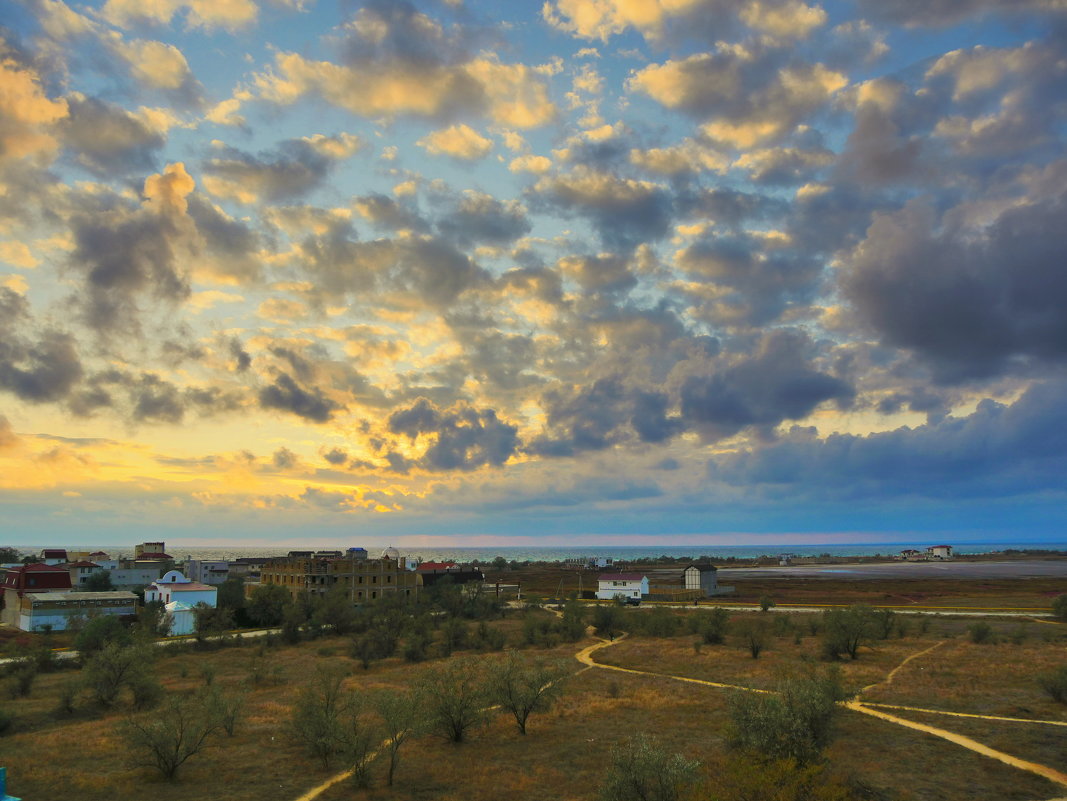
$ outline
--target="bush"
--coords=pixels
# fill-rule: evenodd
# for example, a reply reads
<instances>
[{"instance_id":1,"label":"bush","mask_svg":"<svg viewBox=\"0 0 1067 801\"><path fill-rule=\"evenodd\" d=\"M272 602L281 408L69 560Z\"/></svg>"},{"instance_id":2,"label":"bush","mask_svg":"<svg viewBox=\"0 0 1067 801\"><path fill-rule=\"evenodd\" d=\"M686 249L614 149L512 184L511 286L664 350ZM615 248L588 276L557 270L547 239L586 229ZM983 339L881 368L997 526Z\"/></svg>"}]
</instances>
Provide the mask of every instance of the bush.
<instances>
[{"instance_id":1,"label":"bush","mask_svg":"<svg viewBox=\"0 0 1067 801\"><path fill-rule=\"evenodd\" d=\"M766 612L775 606L773 599L766 595L763 595L759 600L759 605L762 612Z\"/></svg>"},{"instance_id":2,"label":"bush","mask_svg":"<svg viewBox=\"0 0 1067 801\"><path fill-rule=\"evenodd\" d=\"M655 738L639 734L612 750L611 762L599 791L600 801L677 801L684 796L697 781L699 764L677 753L671 754L661 747Z\"/></svg>"},{"instance_id":3,"label":"bush","mask_svg":"<svg viewBox=\"0 0 1067 801\"><path fill-rule=\"evenodd\" d=\"M0 736L7 734L13 728L15 720L14 714L0 707Z\"/></svg>"},{"instance_id":4,"label":"bush","mask_svg":"<svg viewBox=\"0 0 1067 801\"><path fill-rule=\"evenodd\" d=\"M816 761L831 739L833 722L837 709L837 704L844 696L836 670L820 674L813 673L802 678L787 679L779 684L777 694L739 693L730 700L731 723L730 740L732 746L762 759L790 759L801 765Z\"/></svg>"},{"instance_id":5,"label":"bush","mask_svg":"<svg viewBox=\"0 0 1067 801\"><path fill-rule=\"evenodd\" d=\"M129 645L132 641L132 635L116 616L102 616L90 620L74 639L74 648L84 654L97 652L102 650L111 643L116 643L121 646Z\"/></svg>"},{"instance_id":6,"label":"bush","mask_svg":"<svg viewBox=\"0 0 1067 801\"><path fill-rule=\"evenodd\" d=\"M987 644L993 642L993 629L991 625L984 621L979 621L968 626L968 634L972 643L979 644Z\"/></svg>"},{"instance_id":7,"label":"bush","mask_svg":"<svg viewBox=\"0 0 1067 801\"><path fill-rule=\"evenodd\" d=\"M30 696L33 684L38 674L37 662L30 658L19 659L8 668L9 682L9 691L12 698Z\"/></svg>"},{"instance_id":8,"label":"bush","mask_svg":"<svg viewBox=\"0 0 1067 801\"><path fill-rule=\"evenodd\" d=\"M846 653L852 660L857 659L859 647L871 637L873 632L873 611L868 607L857 605L843 610L828 610L823 613L823 654L825 658L836 659Z\"/></svg>"},{"instance_id":9,"label":"bush","mask_svg":"<svg viewBox=\"0 0 1067 801\"><path fill-rule=\"evenodd\" d=\"M146 764L158 770L162 776L168 780L174 779L180 766L201 751L219 728L219 724L202 699L174 697L160 714L154 714L143 720L128 719L122 733L139 764Z\"/></svg>"},{"instance_id":10,"label":"bush","mask_svg":"<svg viewBox=\"0 0 1067 801\"><path fill-rule=\"evenodd\" d=\"M520 734L526 735L527 718L534 712L547 711L561 691L561 682L569 673L562 663L545 663L538 660L528 661L511 650L505 659L492 665L488 674L488 699L512 714L515 719Z\"/></svg>"},{"instance_id":11,"label":"bush","mask_svg":"<svg viewBox=\"0 0 1067 801\"><path fill-rule=\"evenodd\" d=\"M768 630L767 621L762 619L745 618L738 627L738 633L742 640L743 648L747 649L752 659L758 659L765 647L768 637Z\"/></svg>"},{"instance_id":12,"label":"bush","mask_svg":"<svg viewBox=\"0 0 1067 801\"><path fill-rule=\"evenodd\" d=\"M144 690L144 685L156 683L150 669L153 655L152 646L123 647L117 643L112 643L91 658L83 668L82 675L85 684L99 705L109 708L115 704L124 688L140 688L143 697L148 691Z\"/></svg>"},{"instance_id":13,"label":"bush","mask_svg":"<svg viewBox=\"0 0 1067 801\"><path fill-rule=\"evenodd\" d=\"M1052 601L1052 611L1055 617L1062 621L1067 622L1067 594L1056 596L1056 598Z\"/></svg>"},{"instance_id":14,"label":"bush","mask_svg":"<svg viewBox=\"0 0 1067 801\"><path fill-rule=\"evenodd\" d=\"M1037 681L1042 690L1047 694L1055 701L1059 703L1067 704L1067 666L1063 666L1054 671L1039 675Z\"/></svg>"}]
</instances>

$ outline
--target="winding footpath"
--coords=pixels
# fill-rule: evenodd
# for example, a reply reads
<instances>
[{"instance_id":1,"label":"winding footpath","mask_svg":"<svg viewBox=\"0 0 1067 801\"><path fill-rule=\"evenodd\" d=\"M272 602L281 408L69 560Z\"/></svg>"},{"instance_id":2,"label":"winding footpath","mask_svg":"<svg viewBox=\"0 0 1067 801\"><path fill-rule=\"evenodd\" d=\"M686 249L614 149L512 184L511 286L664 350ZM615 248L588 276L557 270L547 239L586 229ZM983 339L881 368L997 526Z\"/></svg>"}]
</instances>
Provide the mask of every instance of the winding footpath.
<instances>
[{"instance_id":1,"label":"winding footpath","mask_svg":"<svg viewBox=\"0 0 1067 801\"><path fill-rule=\"evenodd\" d=\"M986 757L1042 777L1062 787L1067 787L1067 774L1050 767L1016 757L992 748L971 738L943 729L896 716L882 710L888 709L1003 722L1024 723L1040 725L1067 726L1067 722L1004 717L863 702L858 699L864 693L891 682L900 670L913 660L926 655L942 645L943 641L910 655L888 673L882 681L866 686L853 698L839 703L845 709L937 737ZM596 669L661 678L722 689L763 694L772 694L768 690L605 664L596 661L593 656L596 652L614 645L626 638L626 633L611 640L600 639L576 653L575 657L584 667L578 673ZM299 796L295 801L314 801L329 789L351 777L355 771L350 769L335 775ZM386 740L366 758L372 761L387 743ZM1066 796L1051 801L1067 801Z\"/></svg>"}]
</instances>

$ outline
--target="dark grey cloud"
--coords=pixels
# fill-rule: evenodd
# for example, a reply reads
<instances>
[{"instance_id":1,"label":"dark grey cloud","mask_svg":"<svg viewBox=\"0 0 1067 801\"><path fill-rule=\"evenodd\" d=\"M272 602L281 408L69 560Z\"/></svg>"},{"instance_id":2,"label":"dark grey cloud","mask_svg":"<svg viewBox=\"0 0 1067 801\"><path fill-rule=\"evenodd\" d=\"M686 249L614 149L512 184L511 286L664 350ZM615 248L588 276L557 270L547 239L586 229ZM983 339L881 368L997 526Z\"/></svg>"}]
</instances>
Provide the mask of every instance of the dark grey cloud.
<instances>
[{"instance_id":1,"label":"dark grey cloud","mask_svg":"<svg viewBox=\"0 0 1067 801\"><path fill-rule=\"evenodd\" d=\"M950 382L993 375L1033 363L1063 363L1067 355L1067 273L1063 269L1063 253L1067 251L1067 231L1062 224L1067 208L1064 195L1048 200L1009 207L990 225L977 231L943 225L933 210L915 204L896 214L878 216L841 279L842 290L866 325L880 336L885 344L910 350L929 363L940 380Z\"/></svg>"},{"instance_id":2,"label":"dark grey cloud","mask_svg":"<svg viewBox=\"0 0 1067 801\"><path fill-rule=\"evenodd\" d=\"M100 99L75 95L68 100L69 115L60 122L58 127L63 144L70 150L79 164L100 177L120 175L142 174L155 168L157 154L166 142L165 136L150 127L137 117L119 106Z\"/></svg>"},{"instance_id":3,"label":"dark grey cloud","mask_svg":"<svg viewBox=\"0 0 1067 801\"><path fill-rule=\"evenodd\" d=\"M292 451L285 447L281 447L272 454L272 462L275 468L285 470L294 467L298 461L296 455Z\"/></svg>"},{"instance_id":4,"label":"dark grey cloud","mask_svg":"<svg viewBox=\"0 0 1067 801\"><path fill-rule=\"evenodd\" d=\"M194 191L187 199L189 215L194 222L202 243L204 254L212 259L212 270L221 276L236 279L241 283L253 283L259 278L261 270L257 255L262 243L259 235L248 222L231 217L225 214L200 193Z\"/></svg>"},{"instance_id":5,"label":"dark grey cloud","mask_svg":"<svg viewBox=\"0 0 1067 801\"><path fill-rule=\"evenodd\" d=\"M176 258L176 252L187 232L183 231L180 219L168 213L158 214L145 209L134 212L117 211L76 217L72 223L75 246L68 262L71 270L82 282L81 291L72 301L80 309L84 322L100 334L120 332L136 333L140 331L139 301L143 299L175 304L187 298L190 293L189 279Z\"/></svg>"},{"instance_id":6,"label":"dark grey cloud","mask_svg":"<svg viewBox=\"0 0 1067 801\"><path fill-rule=\"evenodd\" d=\"M243 191L251 193L261 200L271 203L301 197L323 184L334 166L339 160L307 139L290 139L280 143L275 150L253 155L229 146L221 148L219 155L206 161L203 166L203 172L231 186L218 188L217 192L236 195Z\"/></svg>"},{"instance_id":7,"label":"dark grey cloud","mask_svg":"<svg viewBox=\"0 0 1067 801\"><path fill-rule=\"evenodd\" d=\"M1056 0L858 0L858 6L862 13L873 19L885 20L912 26L944 26L972 17L977 17L996 12L1014 14L1032 12L1064 12L1064 7Z\"/></svg>"},{"instance_id":8,"label":"dark grey cloud","mask_svg":"<svg viewBox=\"0 0 1067 801\"><path fill-rule=\"evenodd\" d=\"M722 439L750 427L769 431L784 421L802 419L822 403L831 400L841 403L850 403L854 393L853 388L841 379L818 370L810 364L815 345L805 334L788 330L776 330L764 336L755 352L730 365L715 369L707 374L694 374L685 379L680 389L681 415L687 425L696 429L712 440Z\"/></svg>"},{"instance_id":9,"label":"dark grey cloud","mask_svg":"<svg viewBox=\"0 0 1067 801\"><path fill-rule=\"evenodd\" d=\"M387 196L380 194L373 194L353 198L353 204L357 210L377 228L395 231L404 230L410 230L418 232L427 232L430 228L429 224L414 210Z\"/></svg>"},{"instance_id":10,"label":"dark grey cloud","mask_svg":"<svg viewBox=\"0 0 1067 801\"><path fill-rule=\"evenodd\" d=\"M718 324L733 325L762 325L777 319L789 307L810 302L818 294L823 266L821 261L793 248L775 244L752 235L703 238L679 252L676 261L679 268L692 280L717 287L713 300L696 299L704 317Z\"/></svg>"},{"instance_id":11,"label":"dark grey cloud","mask_svg":"<svg viewBox=\"0 0 1067 801\"><path fill-rule=\"evenodd\" d=\"M1058 380L1035 383L1011 406L984 399L973 413L964 417L945 417L926 425L864 435L835 434L821 440L808 431L797 431L774 443L713 460L708 469L712 477L732 484L787 488L820 496L847 497L883 497L887 494L946 497L989 497L1046 492L1064 493L1062 476L1067 473L1067 384Z\"/></svg>"},{"instance_id":12,"label":"dark grey cloud","mask_svg":"<svg viewBox=\"0 0 1067 801\"><path fill-rule=\"evenodd\" d=\"M433 441L416 462L420 468L435 471L459 470L468 471L487 465L498 467L504 465L517 450L520 444L516 426L499 419L493 409L476 409L463 405L448 409L440 410L425 399L419 399L411 407L394 412L388 419L389 431L414 439L420 435L430 435Z\"/></svg>"},{"instance_id":13,"label":"dark grey cloud","mask_svg":"<svg viewBox=\"0 0 1067 801\"><path fill-rule=\"evenodd\" d=\"M541 212L565 216L574 213L587 219L608 249L629 251L644 243L652 243L662 239L669 233L674 213L674 195L668 188L653 183L637 181L609 173L580 168L576 172L542 179L531 190L531 203Z\"/></svg>"},{"instance_id":14,"label":"dark grey cloud","mask_svg":"<svg viewBox=\"0 0 1067 801\"><path fill-rule=\"evenodd\" d=\"M336 466L344 465L348 460L348 455L346 451L340 448L335 447L323 453L323 458L329 463Z\"/></svg>"},{"instance_id":15,"label":"dark grey cloud","mask_svg":"<svg viewBox=\"0 0 1067 801\"><path fill-rule=\"evenodd\" d=\"M261 389L258 396L261 407L289 412L312 422L321 423L329 422L335 412L345 408L329 398L317 387L307 388L301 386L287 373L282 372L278 374L273 383Z\"/></svg>"},{"instance_id":16,"label":"dark grey cloud","mask_svg":"<svg viewBox=\"0 0 1067 801\"><path fill-rule=\"evenodd\" d=\"M231 337L228 343L229 354L234 361L234 370L239 373L245 372L251 365L252 361L252 357L244 348L238 337Z\"/></svg>"},{"instance_id":17,"label":"dark grey cloud","mask_svg":"<svg viewBox=\"0 0 1067 801\"><path fill-rule=\"evenodd\" d=\"M525 209L515 201L503 202L483 193L466 193L454 208L442 215L437 221L438 230L443 237L465 248L478 244L497 246L506 246L531 230L531 225L526 216Z\"/></svg>"},{"instance_id":18,"label":"dark grey cloud","mask_svg":"<svg viewBox=\"0 0 1067 801\"><path fill-rule=\"evenodd\" d=\"M568 392L556 389L546 392L540 402L547 414L546 433L528 445L527 450L537 455L555 457L573 456L583 451L600 450L634 437L643 442L661 443L683 430L681 420L667 415L671 400L665 393L627 387L620 378L602 378L587 386Z\"/></svg>"},{"instance_id":19,"label":"dark grey cloud","mask_svg":"<svg viewBox=\"0 0 1067 801\"><path fill-rule=\"evenodd\" d=\"M637 285L637 277L631 269L629 260L617 254L599 254L593 255L568 257L561 262L561 266L565 273L575 280L585 293L608 293L625 292Z\"/></svg>"},{"instance_id":20,"label":"dark grey cloud","mask_svg":"<svg viewBox=\"0 0 1067 801\"><path fill-rule=\"evenodd\" d=\"M0 390L11 392L21 399L35 403L60 401L67 397L81 380L84 371L74 338L70 334L50 328L39 330L28 300L22 295L6 287L0 286Z\"/></svg>"}]
</instances>

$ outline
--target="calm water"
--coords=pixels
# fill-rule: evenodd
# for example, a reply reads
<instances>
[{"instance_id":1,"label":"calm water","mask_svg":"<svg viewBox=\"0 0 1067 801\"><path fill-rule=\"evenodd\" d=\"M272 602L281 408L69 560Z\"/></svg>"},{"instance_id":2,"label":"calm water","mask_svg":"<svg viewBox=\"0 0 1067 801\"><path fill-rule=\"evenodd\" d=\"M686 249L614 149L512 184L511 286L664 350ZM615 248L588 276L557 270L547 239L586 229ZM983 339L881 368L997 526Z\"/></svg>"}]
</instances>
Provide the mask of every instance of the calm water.
<instances>
[{"instance_id":1,"label":"calm water","mask_svg":"<svg viewBox=\"0 0 1067 801\"><path fill-rule=\"evenodd\" d=\"M489 561L498 556L517 561L560 561L571 558L608 557L616 560L635 561L662 556L696 559L703 556L721 560L731 557L744 558L790 554L801 556L828 554L835 556L867 556L896 554L907 547L922 550L927 546L943 542L930 540L923 542L908 542L865 544L783 545L634 546L545 547L466 547L397 547L402 554L418 557L424 560ZM167 542L167 552L177 559L192 558L205 560L263 556L285 556L292 547L234 545L213 547L185 546L178 542ZM957 554L991 553L1008 549L1067 550L1067 542L1021 543L950 543ZM133 547L129 545L66 546L69 550L82 551L104 550L113 556L133 556ZM354 544L308 543L303 550L342 550ZM40 552L40 546L16 546L29 553ZM376 557L382 552L379 548L368 547L369 556Z\"/></svg>"}]
</instances>

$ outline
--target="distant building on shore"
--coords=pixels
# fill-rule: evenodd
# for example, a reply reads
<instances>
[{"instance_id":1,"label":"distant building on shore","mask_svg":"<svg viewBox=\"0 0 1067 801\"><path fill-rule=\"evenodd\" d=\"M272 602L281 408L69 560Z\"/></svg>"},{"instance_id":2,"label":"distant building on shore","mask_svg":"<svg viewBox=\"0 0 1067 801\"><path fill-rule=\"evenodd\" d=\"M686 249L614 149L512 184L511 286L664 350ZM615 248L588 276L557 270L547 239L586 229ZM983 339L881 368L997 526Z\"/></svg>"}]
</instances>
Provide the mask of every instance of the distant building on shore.
<instances>
[{"instance_id":1,"label":"distant building on shore","mask_svg":"<svg viewBox=\"0 0 1067 801\"><path fill-rule=\"evenodd\" d=\"M407 598L415 596L420 583L418 574L404 569L395 558L370 559L357 551L341 552L304 552L292 551L287 557L271 559L262 566L260 585L280 585L291 593L294 600L325 594L335 587L342 587L353 603L375 600L392 594Z\"/></svg>"}]
</instances>

